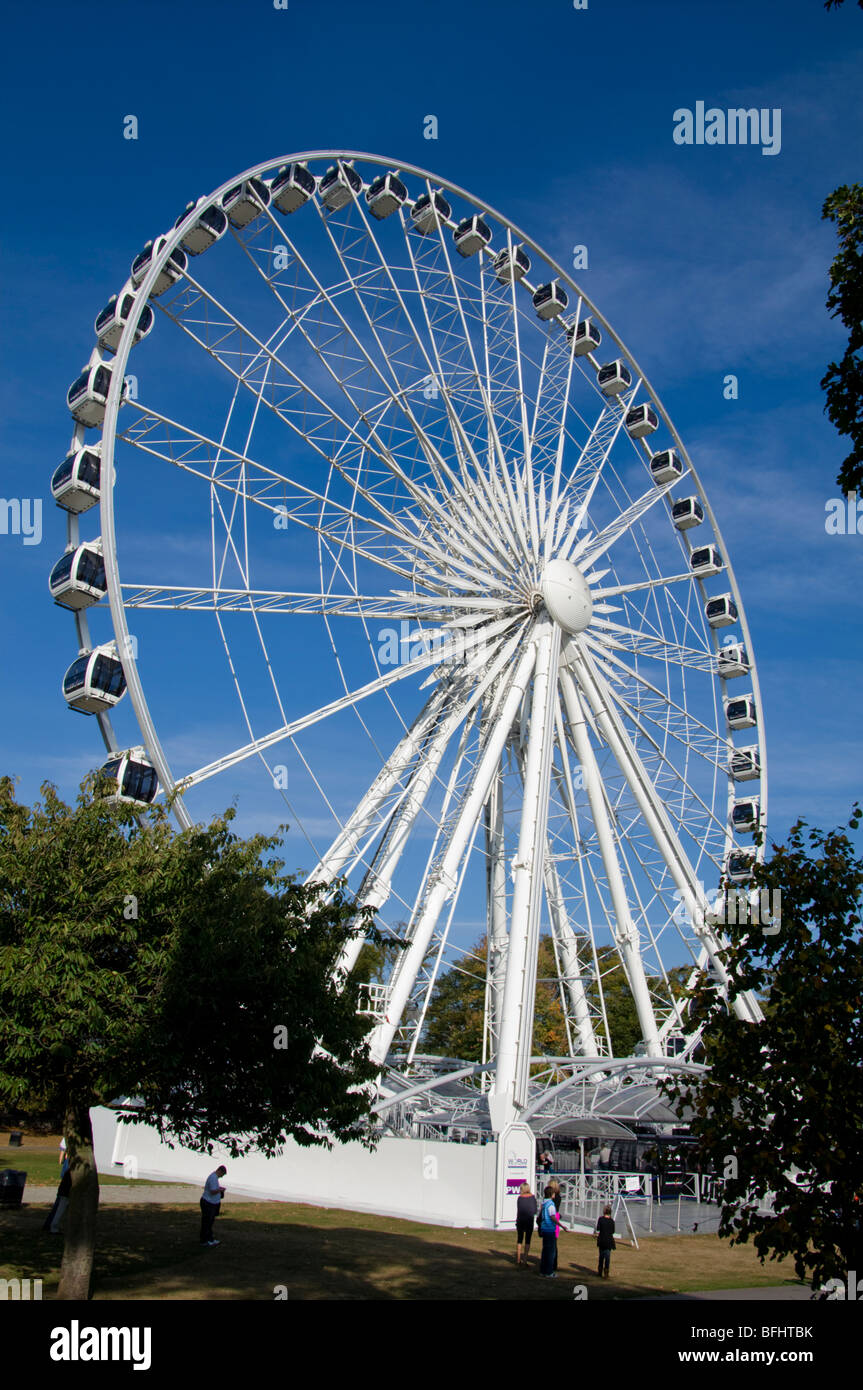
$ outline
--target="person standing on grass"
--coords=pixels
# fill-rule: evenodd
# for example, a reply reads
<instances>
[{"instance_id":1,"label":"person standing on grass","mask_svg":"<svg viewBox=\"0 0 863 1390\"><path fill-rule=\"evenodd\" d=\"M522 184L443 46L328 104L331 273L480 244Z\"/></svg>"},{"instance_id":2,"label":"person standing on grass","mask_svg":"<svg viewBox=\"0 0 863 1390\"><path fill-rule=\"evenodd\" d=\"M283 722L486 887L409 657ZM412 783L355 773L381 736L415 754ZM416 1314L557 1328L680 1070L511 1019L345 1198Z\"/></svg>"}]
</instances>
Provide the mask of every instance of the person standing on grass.
<instances>
[{"instance_id":1,"label":"person standing on grass","mask_svg":"<svg viewBox=\"0 0 863 1390\"><path fill-rule=\"evenodd\" d=\"M540 1267L541 1277L552 1278L556 1277L557 1242L560 1230L567 1230L562 1224L553 1197L553 1188L548 1184L544 1190L544 1197L539 1222L539 1231L542 1237L542 1251Z\"/></svg>"},{"instance_id":2,"label":"person standing on grass","mask_svg":"<svg viewBox=\"0 0 863 1390\"><path fill-rule=\"evenodd\" d=\"M555 1205L555 1209L558 1216L558 1225L559 1223L559 1216L562 1200L562 1192L560 1183L557 1178L550 1178L548 1182L551 1197ZM558 1247L555 1241L554 1256L554 1270L557 1270Z\"/></svg>"},{"instance_id":3,"label":"person standing on grass","mask_svg":"<svg viewBox=\"0 0 863 1390\"><path fill-rule=\"evenodd\" d=\"M201 1216L201 1223L200 1244L210 1246L217 1246L220 1242L213 1237L213 1228L214 1222L219 1213L221 1201L225 1194L225 1190L220 1184L220 1179L225 1175L227 1170L224 1166L220 1166L208 1176L200 1202Z\"/></svg>"},{"instance_id":4,"label":"person standing on grass","mask_svg":"<svg viewBox=\"0 0 863 1390\"><path fill-rule=\"evenodd\" d=\"M71 1189L71 1173L68 1161L64 1156L61 1160L61 1177L53 1205L43 1225L43 1230L55 1235L61 1234L60 1224L68 1206Z\"/></svg>"},{"instance_id":5,"label":"person standing on grass","mask_svg":"<svg viewBox=\"0 0 863 1390\"><path fill-rule=\"evenodd\" d=\"M596 1235L598 1250L598 1277L610 1277L610 1254L616 1247L614 1239L615 1223L611 1216L611 1205L605 1205L604 1214L598 1219L596 1227Z\"/></svg>"},{"instance_id":6,"label":"person standing on grass","mask_svg":"<svg viewBox=\"0 0 863 1390\"><path fill-rule=\"evenodd\" d=\"M516 1262L517 1266L526 1266L529 1255L530 1243L537 1211L537 1203L536 1199L527 1183L522 1183L517 1201L517 1218L516 1222L517 1242L517 1255Z\"/></svg>"}]
</instances>

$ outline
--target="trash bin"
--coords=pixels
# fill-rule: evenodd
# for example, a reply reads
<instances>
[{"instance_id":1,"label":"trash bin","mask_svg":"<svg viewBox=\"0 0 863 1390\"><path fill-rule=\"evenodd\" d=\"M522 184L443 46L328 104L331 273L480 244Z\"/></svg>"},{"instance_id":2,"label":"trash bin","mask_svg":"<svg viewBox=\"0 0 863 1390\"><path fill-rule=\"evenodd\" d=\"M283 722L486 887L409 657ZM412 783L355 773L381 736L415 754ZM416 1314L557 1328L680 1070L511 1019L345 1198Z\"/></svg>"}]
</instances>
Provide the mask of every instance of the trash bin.
<instances>
[{"instance_id":1,"label":"trash bin","mask_svg":"<svg viewBox=\"0 0 863 1390\"><path fill-rule=\"evenodd\" d=\"M26 1172L12 1169L2 1169L0 1173L0 1207L17 1207L21 1206L27 1176Z\"/></svg>"},{"instance_id":2,"label":"trash bin","mask_svg":"<svg viewBox=\"0 0 863 1390\"><path fill-rule=\"evenodd\" d=\"M23 1142L23 1132L17 1131L11 1131L9 1138L9 1146L14 1147L21 1147Z\"/></svg>"}]
</instances>

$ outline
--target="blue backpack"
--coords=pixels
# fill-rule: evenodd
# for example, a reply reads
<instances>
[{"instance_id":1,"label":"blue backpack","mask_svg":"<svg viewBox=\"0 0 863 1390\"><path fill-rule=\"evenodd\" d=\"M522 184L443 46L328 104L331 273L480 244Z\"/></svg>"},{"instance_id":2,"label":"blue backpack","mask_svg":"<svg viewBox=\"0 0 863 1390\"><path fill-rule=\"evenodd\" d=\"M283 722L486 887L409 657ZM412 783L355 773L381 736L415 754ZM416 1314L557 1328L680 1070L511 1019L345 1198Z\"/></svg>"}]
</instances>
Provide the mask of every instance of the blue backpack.
<instances>
[{"instance_id":1,"label":"blue backpack","mask_svg":"<svg viewBox=\"0 0 863 1390\"><path fill-rule=\"evenodd\" d=\"M549 1235L556 1234L556 1206L552 1198L546 1198L542 1205L539 1223L539 1232L543 1235Z\"/></svg>"}]
</instances>

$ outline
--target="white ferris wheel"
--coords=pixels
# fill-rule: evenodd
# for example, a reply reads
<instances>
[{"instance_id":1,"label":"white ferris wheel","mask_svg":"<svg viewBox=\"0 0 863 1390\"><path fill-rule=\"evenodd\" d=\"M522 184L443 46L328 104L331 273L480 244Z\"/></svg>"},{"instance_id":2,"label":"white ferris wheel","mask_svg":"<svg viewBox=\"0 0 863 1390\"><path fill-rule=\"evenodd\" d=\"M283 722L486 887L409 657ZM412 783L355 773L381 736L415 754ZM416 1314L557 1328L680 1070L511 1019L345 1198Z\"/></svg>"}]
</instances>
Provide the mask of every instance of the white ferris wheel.
<instances>
[{"instance_id":1,"label":"white ferris wheel","mask_svg":"<svg viewBox=\"0 0 863 1390\"><path fill-rule=\"evenodd\" d=\"M668 978L674 968L708 969L723 980L722 937L708 898L721 882L746 883L766 813L766 765L758 681L741 596L707 496L665 409L630 353L574 280L509 220L463 190L412 166L353 151L316 151L253 167L192 205L134 260L128 281L95 320L96 346L67 399L76 424L69 454L52 477L52 495L67 514L67 547L49 580L54 600L75 613L79 651L62 684L69 705L99 721L119 795L146 802L179 786L175 815L189 825L197 786L217 777L229 800L244 765L261 765L261 800L285 801L308 838L309 879L326 884L342 876L388 934L408 944L367 994L373 1052L382 1065L381 1106L436 1090L435 1105L484 1106L493 1130L536 1111L542 1079L563 1099L579 1080L691 1065L696 1039ZM486 937L483 1054L455 1063L425 1055L422 1032L436 981L473 961L478 937ZM550 935L568 1052L555 1060L532 1056L539 938ZM611 975L624 979L641 1031L640 1057L614 1058L605 997ZM232 702L217 754L195 765L180 734L206 715L217 680ZM141 515L158 498L159 533L141 542ZM744 995L734 1005L743 1018L758 1019L758 1003ZM184 652L187 682L175 677Z\"/></svg>"}]
</instances>

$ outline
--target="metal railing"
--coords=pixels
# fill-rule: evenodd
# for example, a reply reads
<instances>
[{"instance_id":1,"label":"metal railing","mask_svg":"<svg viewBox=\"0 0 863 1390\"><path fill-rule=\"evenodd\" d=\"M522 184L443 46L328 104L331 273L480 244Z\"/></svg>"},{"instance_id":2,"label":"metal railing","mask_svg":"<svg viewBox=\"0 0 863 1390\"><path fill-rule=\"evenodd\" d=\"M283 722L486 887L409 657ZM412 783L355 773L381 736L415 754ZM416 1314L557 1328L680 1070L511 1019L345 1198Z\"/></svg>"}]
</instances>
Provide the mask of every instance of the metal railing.
<instances>
[{"instance_id":1,"label":"metal railing","mask_svg":"<svg viewBox=\"0 0 863 1390\"><path fill-rule=\"evenodd\" d=\"M695 1173L682 1174L674 1192L660 1199L655 1190L655 1177L650 1173L595 1171L590 1173L556 1174L561 1190L561 1218L565 1225L569 1222L594 1223L606 1205L611 1206L615 1217L624 1214L627 1224L635 1224L642 1233L680 1232L690 1229L694 1219L702 1229L713 1229L719 1215L709 1209L717 1202L718 1180ZM535 1190L540 1197L550 1175L538 1172Z\"/></svg>"}]
</instances>

